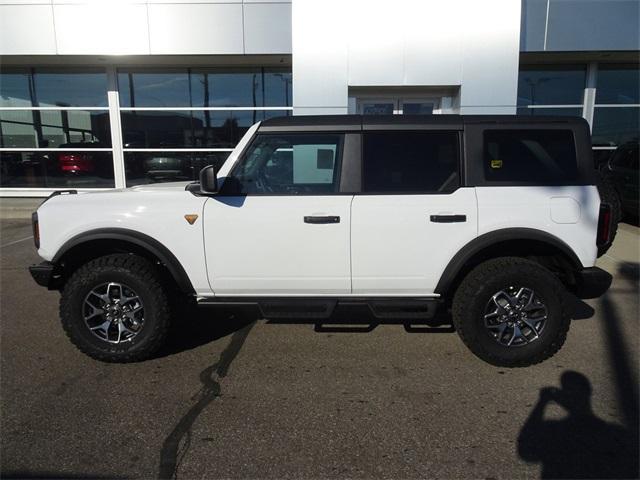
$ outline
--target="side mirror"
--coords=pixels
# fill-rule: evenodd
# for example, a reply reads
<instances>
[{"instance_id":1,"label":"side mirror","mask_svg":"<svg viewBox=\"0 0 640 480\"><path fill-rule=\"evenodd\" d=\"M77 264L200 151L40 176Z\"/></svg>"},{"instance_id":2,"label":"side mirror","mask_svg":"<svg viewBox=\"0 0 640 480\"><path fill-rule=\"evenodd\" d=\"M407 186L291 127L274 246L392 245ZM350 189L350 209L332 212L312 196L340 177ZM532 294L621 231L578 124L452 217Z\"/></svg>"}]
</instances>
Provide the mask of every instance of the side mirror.
<instances>
[{"instance_id":1,"label":"side mirror","mask_svg":"<svg viewBox=\"0 0 640 480\"><path fill-rule=\"evenodd\" d=\"M200 189L201 193L206 194L214 194L218 192L218 186L217 177L214 165L209 165L201 170L199 175L200 179Z\"/></svg>"}]
</instances>

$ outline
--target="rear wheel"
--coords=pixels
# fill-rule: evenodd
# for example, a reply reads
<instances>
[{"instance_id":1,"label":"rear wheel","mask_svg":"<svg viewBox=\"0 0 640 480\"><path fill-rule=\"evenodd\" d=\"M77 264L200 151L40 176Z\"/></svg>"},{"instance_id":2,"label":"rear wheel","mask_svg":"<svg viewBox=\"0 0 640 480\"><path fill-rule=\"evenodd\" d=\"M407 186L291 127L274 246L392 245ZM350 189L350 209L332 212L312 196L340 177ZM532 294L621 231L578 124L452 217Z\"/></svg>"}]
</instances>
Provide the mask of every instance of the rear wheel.
<instances>
[{"instance_id":1,"label":"rear wheel","mask_svg":"<svg viewBox=\"0 0 640 480\"><path fill-rule=\"evenodd\" d=\"M63 327L71 340L82 352L96 359L109 362L127 362L138 361L149 357L161 347L166 337L170 319L170 308L165 291L161 284L155 266L145 259L134 255L118 254L97 258L80 267L69 279L61 293L60 312Z\"/></svg>"},{"instance_id":2,"label":"rear wheel","mask_svg":"<svg viewBox=\"0 0 640 480\"><path fill-rule=\"evenodd\" d=\"M565 291L563 286L552 273L537 263L522 258L506 257L484 262L471 271L463 281L454 295L452 310L454 326L462 340L476 356L494 365L506 367L522 367L538 363L550 357L560 349L566 338L570 323L564 303Z\"/></svg>"}]
</instances>

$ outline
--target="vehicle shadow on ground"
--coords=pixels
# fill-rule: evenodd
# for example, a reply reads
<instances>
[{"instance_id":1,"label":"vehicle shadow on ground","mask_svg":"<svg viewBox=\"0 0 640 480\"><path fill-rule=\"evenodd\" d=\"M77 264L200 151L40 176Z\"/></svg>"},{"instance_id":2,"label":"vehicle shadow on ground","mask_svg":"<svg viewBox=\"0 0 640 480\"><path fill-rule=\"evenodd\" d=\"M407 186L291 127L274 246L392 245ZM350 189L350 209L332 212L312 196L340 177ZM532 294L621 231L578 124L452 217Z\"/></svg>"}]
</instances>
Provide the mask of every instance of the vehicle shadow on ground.
<instances>
[{"instance_id":1,"label":"vehicle shadow on ground","mask_svg":"<svg viewBox=\"0 0 640 480\"><path fill-rule=\"evenodd\" d=\"M637 375L634 369L618 311L609 294L605 294L600 300L600 309L609 364L613 379L617 402L623 418L623 426L601 420L593 413L591 405L592 387L587 377L577 371L565 371L560 378L560 388L548 387L541 389L539 400L521 430L518 439L518 453L523 460L542 464L541 479L590 478L638 478L640 450L640 410ZM640 267L635 263L620 264L618 275L630 288L626 293L637 295ZM546 407L552 403L557 404L567 412L566 417L560 420L548 420L544 418Z\"/></svg>"},{"instance_id":2,"label":"vehicle shadow on ground","mask_svg":"<svg viewBox=\"0 0 640 480\"><path fill-rule=\"evenodd\" d=\"M259 312L244 308L237 310L233 310L225 308L214 308L207 306L194 306L185 310L175 317L167 342L154 358L160 358L173 355L196 348L233 334L242 329L248 324L259 319Z\"/></svg>"},{"instance_id":3,"label":"vehicle shadow on ground","mask_svg":"<svg viewBox=\"0 0 640 480\"><path fill-rule=\"evenodd\" d=\"M216 360L199 373L199 378L201 385L201 389L192 396L190 406L178 420L172 430L163 442L160 455L158 474L158 479L166 479L177 478L177 474L181 461L188 453L191 443L191 429L201 414L222 392L220 381L226 376L233 361L239 353L249 333L255 324L255 318L239 316L227 320L233 325L235 329L227 346Z\"/></svg>"}]
</instances>

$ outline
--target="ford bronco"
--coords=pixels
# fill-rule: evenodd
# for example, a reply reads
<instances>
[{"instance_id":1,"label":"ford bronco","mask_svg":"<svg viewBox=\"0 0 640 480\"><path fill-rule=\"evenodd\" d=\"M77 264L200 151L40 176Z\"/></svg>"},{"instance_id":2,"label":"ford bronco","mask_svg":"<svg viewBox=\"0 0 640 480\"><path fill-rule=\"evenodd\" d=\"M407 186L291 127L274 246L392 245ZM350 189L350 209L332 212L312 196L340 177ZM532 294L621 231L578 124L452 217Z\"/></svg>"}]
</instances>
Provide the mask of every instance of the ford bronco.
<instances>
[{"instance_id":1,"label":"ford bronco","mask_svg":"<svg viewBox=\"0 0 640 480\"><path fill-rule=\"evenodd\" d=\"M547 359L561 348L570 326L569 293L586 299L604 294L611 282L611 276L593 264L610 243L611 213L607 204L600 201L592 157L588 123L579 118L498 116L343 116L284 116L252 125L218 172L210 165L200 172L200 182L159 184L92 193L54 192L33 214L34 239L43 263L29 268L37 284L61 291L60 316L67 335L82 352L102 361L125 362L147 358L159 349L167 337L170 323L182 320L171 306L178 297L215 305L255 304L265 318L327 318L339 303L363 304L378 318L431 318L438 309L447 309L462 340L476 356L495 365L513 367L530 365Z\"/></svg>"}]
</instances>

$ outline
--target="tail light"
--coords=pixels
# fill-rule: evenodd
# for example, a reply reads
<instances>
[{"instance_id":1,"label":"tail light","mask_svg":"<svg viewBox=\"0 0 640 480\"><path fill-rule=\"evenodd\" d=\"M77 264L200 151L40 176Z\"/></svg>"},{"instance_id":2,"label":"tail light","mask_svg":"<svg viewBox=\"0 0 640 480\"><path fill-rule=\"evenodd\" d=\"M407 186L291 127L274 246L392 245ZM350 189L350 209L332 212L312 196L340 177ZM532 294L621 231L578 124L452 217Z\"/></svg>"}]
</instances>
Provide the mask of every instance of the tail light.
<instances>
[{"instance_id":1,"label":"tail light","mask_svg":"<svg viewBox=\"0 0 640 480\"><path fill-rule=\"evenodd\" d=\"M37 212L32 213L32 226L34 242L36 249L40 249L40 238L39 225Z\"/></svg>"},{"instance_id":2,"label":"tail light","mask_svg":"<svg viewBox=\"0 0 640 480\"><path fill-rule=\"evenodd\" d=\"M611 226L611 222L612 218L610 205L606 203L601 203L598 223L597 234L597 245L602 246L606 245L610 242Z\"/></svg>"}]
</instances>

